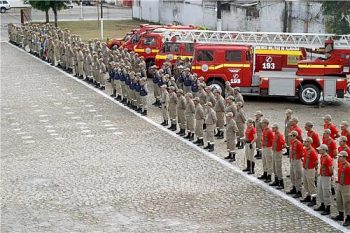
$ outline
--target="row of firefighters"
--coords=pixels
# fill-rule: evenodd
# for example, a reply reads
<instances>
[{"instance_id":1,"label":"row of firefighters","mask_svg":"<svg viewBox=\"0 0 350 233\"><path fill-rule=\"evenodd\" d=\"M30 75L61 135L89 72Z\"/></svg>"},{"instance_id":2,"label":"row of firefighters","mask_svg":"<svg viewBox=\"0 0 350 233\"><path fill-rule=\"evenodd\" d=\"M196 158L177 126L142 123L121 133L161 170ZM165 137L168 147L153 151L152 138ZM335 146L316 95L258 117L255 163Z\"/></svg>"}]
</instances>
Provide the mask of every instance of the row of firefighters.
<instances>
[{"instance_id":1,"label":"row of firefighters","mask_svg":"<svg viewBox=\"0 0 350 233\"><path fill-rule=\"evenodd\" d=\"M146 65L143 58L134 53L121 49L109 50L105 44L96 40L86 43L82 42L79 36L71 34L68 29L55 28L49 24L16 26L12 24L8 26L10 42L25 49L34 55L92 84L97 88L104 89L107 81L111 82L112 92L111 96L120 102L143 115L147 115L147 107L149 92L147 81L147 74L153 86L154 106L161 108L163 120L162 125L173 131L180 130L177 134L191 141L198 146L202 146L210 152L214 151L214 140L225 140L228 152L226 159L233 163L236 159L236 149L244 149L246 161L246 167L243 171L254 175L256 159L262 159L263 174L257 178L279 189L284 189L284 184L282 170L282 160L283 154L289 156L290 176L292 187L287 193L311 207L320 204L313 210L322 211L321 215L329 215L332 195L336 195L338 214L332 218L338 221L343 221L344 226L350 226L350 134L349 125L346 120L341 123L339 132L330 115L323 116L324 128L322 139L314 129L312 122L304 123L307 137L303 139L303 133L298 124L298 120L289 108L286 113L284 132L281 133L279 124L271 124L261 111L256 112L255 119L247 118L244 108L244 100L238 87L234 88L227 81L224 98L221 90L206 86L204 79L190 72L190 61L178 59L173 67L168 61L159 69L153 64L146 73ZM302 186L307 194L302 198Z\"/></svg>"}]
</instances>

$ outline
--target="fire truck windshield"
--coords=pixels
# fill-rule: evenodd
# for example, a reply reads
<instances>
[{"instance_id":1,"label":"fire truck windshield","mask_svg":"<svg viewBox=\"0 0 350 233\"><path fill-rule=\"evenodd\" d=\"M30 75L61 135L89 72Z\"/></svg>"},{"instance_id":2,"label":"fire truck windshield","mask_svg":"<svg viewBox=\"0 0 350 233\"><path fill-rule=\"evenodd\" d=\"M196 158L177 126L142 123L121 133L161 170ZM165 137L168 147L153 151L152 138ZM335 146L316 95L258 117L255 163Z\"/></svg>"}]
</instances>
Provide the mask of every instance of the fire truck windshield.
<instances>
[{"instance_id":1,"label":"fire truck windshield","mask_svg":"<svg viewBox=\"0 0 350 233\"><path fill-rule=\"evenodd\" d=\"M138 43L140 39L140 35L136 35L138 34L134 35L131 39L132 44L134 44Z\"/></svg>"},{"instance_id":2,"label":"fire truck windshield","mask_svg":"<svg viewBox=\"0 0 350 233\"><path fill-rule=\"evenodd\" d=\"M164 43L162 48L162 52L164 53L171 52L169 53L179 52L179 43Z\"/></svg>"},{"instance_id":3,"label":"fire truck windshield","mask_svg":"<svg viewBox=\"0 0 350 233\"><path fill-rule=\"evenodd\" d=\"M198 62L203 61L213 61L213 51L209 50L199 50L197 53L197 54L196 58Z\"/></svg>"},{"instance_id":4,"label":"fire truck windshield","mask_svg":"<svg viewBox=\"0 0 350 233\"><path fill-rule=\"evenodd\" d=\"M144 46L145 45L152 46L156 45L156 42L155 37L145 37L143 41Z\"/></svg>"}]
</instances>

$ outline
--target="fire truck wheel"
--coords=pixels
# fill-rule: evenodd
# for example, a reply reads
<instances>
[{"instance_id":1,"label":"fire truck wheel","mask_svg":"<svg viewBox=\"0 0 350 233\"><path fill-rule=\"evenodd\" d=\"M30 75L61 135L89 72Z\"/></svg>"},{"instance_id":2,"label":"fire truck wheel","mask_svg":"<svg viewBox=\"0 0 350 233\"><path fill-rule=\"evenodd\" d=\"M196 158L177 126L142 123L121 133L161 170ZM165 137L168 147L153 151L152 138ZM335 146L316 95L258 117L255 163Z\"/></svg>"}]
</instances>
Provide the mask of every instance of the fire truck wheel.
<instances>
[{"instance_id":1,"label":"fire truck wheel","mask_svg":"<svg viewBox=\"0 0 350 233\"><path fill-rule=\"evenodd\" d=\"M320 89L316 86L312 84L305 84L307 85L302 85L300 89L299 88L298 96L300 100L303 104L309 105L313 105L318 103L321 95L321 93Z\"/></svg>"},{"instance_id":2,"label":"fire truck wheel","mask_svg":"<svg viewBox=\"0 0 350 233\"><path fill-rule=\"evenodd\" d=\"M347 89L347 94L350 95L350 83L348 83L347 87L346 91Z\"/></svg>"},{"instance_id":3,"label":"fire truck wheel","mask_svg":"<svg viewBox=\"0 0 350 233\"><path fill-rule=\"evenodd\" d=\"M222 81L216 80L218 79L214 79L210 81L209 81L207 85L211 87L213 89L211 90L221 89L223 95L224 93L225 87Z\"/></svg>"}]
</instances>

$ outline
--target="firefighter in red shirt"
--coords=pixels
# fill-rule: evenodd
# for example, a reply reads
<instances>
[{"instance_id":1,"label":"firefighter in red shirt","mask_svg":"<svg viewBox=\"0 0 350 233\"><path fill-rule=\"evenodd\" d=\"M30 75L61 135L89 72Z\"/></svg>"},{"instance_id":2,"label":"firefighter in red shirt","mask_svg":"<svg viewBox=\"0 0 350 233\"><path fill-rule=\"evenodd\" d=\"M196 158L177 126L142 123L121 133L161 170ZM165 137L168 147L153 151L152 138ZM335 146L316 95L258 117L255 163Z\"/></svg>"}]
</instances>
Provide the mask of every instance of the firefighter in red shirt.
<instances>
[{"instance_id":1,"label":"firefighter in red shirt","mask_svg":"<svg viewBox=\"0 0 350 233\"><path fill-rule=\"evenodd\" d=\"M348 130L348 122L346 121L342 121L340 125L341 129L341 136L345 136L347 139L347 144L350 148L350 130Z\"/></svg>"},{"instance_id":2,"label":"firefighter in red shirt","mask_svg":"<svg viewBox=\"0 0 350 233\"><path fill-rule=\"evenodd\" d=\"M337 221L343 221L344 219L344 211L346 215L346 217L343 226L350 226L350 163L346 161L348 156L347 152L343 151L338 154L339 160L338 178L337 193L336 201L337 203L337 209L339 213L337 216L331 218Z\"/></svg>"},{"instance_id":3,"label":"firefighter in red shirt","mask_svg":"<svg viewBox=\"0 0 350 233\"><path fill-rule=\"evenodd\" d=\"M333 161L333 166L335 170L334 173L333 181L335 181L336 183L337 177L337 171L338 167L337 162L337 148L336 141L331 138L331 130L329 129L325 129L324 132L323 136L323 140L322 144L324 144L328 146L328 154L332 157ZM334 184L331 189L332 193L332 195L336 195L335 194Z\"/></svg>"},{"instance_id":4,"label":"firefighter in red shirt","mask_svg":"<svg viewBox=\"0 0 350 233\"><path fill-rule=\"evenodd\" d=\"M243 169L244 172L248 172L248 174L253 174L255 173L254 169L255 165L254 155L256 147L257 136L257 132L255 127L254 126L254 120L250 119L248 119L247 122L247 126L245 132L245 142L246 140L245 149L245 154L247 161L247 168Z\"/></svg>"},{"instance_id":5,"label":"firefighter in red shirt","mask_svg":"<svg viewBox=\"0 0 350 233\"><path fill-rule=\"evenodd\" d=\"M262 120L263 131L262 140L262 152L263 168L264 174L257 178L265 181L267 183L271 182L272 166L272 149L273 133L271 129L269 127L269 120L265 118L265 119Z\"/></svg>"},{"instance_id":6,"label":"firefighter in red shirt","mask_svg":"<svg viewBox=\"0 0 350 233\"><path fill-rule=\"evenodd\" d=\"M313 141L313 142L311 146L315 149L317 149L320 145L320 141L318 133L313 129L313 123L311 122L306 122L304 127L307 132L307 137L311 137Z\"/></svg>"},{"instance_id":7,"label":"firefighter in red shirt","mask_svg":"<svg viewBox=\"0 0 350 233\"><path fill-rule=\"evenodd\" d=\"M331 122L332 120L332 119L331 115L328 114L323 117L324 123L324 129L330 129L331 133L330 135L332 139L334 139L340 136L338 133L338 128L337 130L336 125Z\"/></svg>"},{"instance_id":8,"label":"firefighter in red shirt","mask_svg":"<svg viewBox=\"0 0 350 233\"><path fill-rule=\"evenodd\" d=\"M304 142L303 159L303 167L304 171L303 176L303 182L306 194L305 198L300 201L303 203L307 203L308 201L308 206L312 206L316 205L316 193L315 176L316 168L318 164L318 156L316 151L312 146L313 141L311 137L307 137Z\"/></svg>"},{"instance_id":9,"label":"firefighter in red shirt","mask_svg":"<svg viewBox=\"0 0 350 233\"><path fill-rule=\"evenodd\" d=\"M273 156L272 154L273 166L273 172L275 176L274 182L269 185L271 186L276 186L278 190L279 189L283 189L284 187L283 177L282 170L282 149L286 147L286 145L283 133L280 132L278 124L273 124L272 126L272 130L274 133L273 143L272 148Z\"/></svg>"},{"instance_id":10,"label":"firefighter in red shirt","mask_svg":"<svg viewBox=\"0 0 350 233\"><path fill-rule=\"evenodd\" d=\"M301 159L303 156L303 144L297 139L298 135L298 131L292 131L289 135L291 139L290 144L290 176L293 187L291 190L286 193L289 194L296 194L292 197L296 198L300 198L302 196L301 192L302 180L302 164Z\"/></svg>"},{"instance_id":11,"label":"firefighter in red shirt","mask_svg":"<svg viewBox=\"0 0 350 233\"><path fill-rule=\"evenodd\" d=\"M350 155L350 148L347 144L347 138L345 136L341 136L339 139L339 143L338 152L345 151L349 154L347 155ZM348 162L350 162L350 156L348 156L347 159Z\"/></svg>"},{"instance_id":12,"label":"firefighter in red shirt","mask_svg":"<svg viewBox=\"0 0 350 233\"><path fill-rule=\"evenodd\" d=\"M298 134L297 139L301 142L303 142L302 134L302 130L298 125L298 118L294 117L291 120L290 134L292 131L296 131Z\"/></svg>"},{"instance_id":13,"label":"firefighter in red shirt","mask_svg":"<svg viewBox=\"0 0 350 233\"><path fill-rule=\"evenodd\" d=\"M318 198L320 202L320 206L316 208L315 207L315 211L324 211L320 213L322 214L320 215L329 215L330 213L331 197L331 181L333 174L333 160L327 153L328 148L326 144L322 144L318 149L320 156L320 167L318 179L318 186L317 184L318 192Z\"/></svg>"}]
</instances>

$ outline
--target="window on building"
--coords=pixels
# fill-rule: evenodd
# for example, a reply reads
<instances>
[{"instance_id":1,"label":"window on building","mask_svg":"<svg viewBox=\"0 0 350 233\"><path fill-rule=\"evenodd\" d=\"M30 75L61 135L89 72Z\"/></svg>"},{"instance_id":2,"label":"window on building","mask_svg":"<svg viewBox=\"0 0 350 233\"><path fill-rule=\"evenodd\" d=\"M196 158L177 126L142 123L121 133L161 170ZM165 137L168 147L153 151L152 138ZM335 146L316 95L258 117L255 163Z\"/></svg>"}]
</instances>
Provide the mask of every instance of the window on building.
<instances>
[{"instance_id":1,"label":"window on building","mask_svg":"<svg viewBox=\"0 0 350 233\"><path fill-rule=\"evenodd\" d=\"M193 54L194 50L194 43L186 43L185 46L185 52L188 53Z\"/></svg>"},{"instance_id":2,"label":"window on building","mask_svg":"<svg viewBox=\"0 0 350 233\"><path fill-rule=\"evenodd\" d=\"M261 15L258 13L260 13L256 6L250 6L252 7L247 7L246 10L246 16L248 17L257 18Z\"/></svg>"},{"instance_id":3,"label":"window on building","mask_svg":"<svg viewBox=\"0 0 350 233\"><path fill-rule=\"evenodd\" d=\"M233 62L241 62L242 60L242 51L237 50L235 51L226 51L225 55L226 61Z\"/></svg>"},{"instance_id":4,"label":"window on building","mask_svg":"<svg viewBox=\"0 0 350 233\"><path fill-rule=\"evenodd\" d=\"M196 58L198 62L203 61L213 61L213 51L209 50L201 50L197 52L197 56Z\"/></svg>"},{"instance_id":5,"label":"window on building","mask_svg":"<svg viewBox=\"0 0 350 233\"><path fill-rule=\"evenodd\" d=\"M140 0L136 0L136 6L139 7L140 7Z\"/></svg>"},{"instance_id":6,"label":"window on building","mask_svg":"<svg viewBox=\"0 0 350 233\"><path fill-rule=\"evenodd\" d=\"M156 41L154 37L146 37L145 39L144 37L143 44L145 45L152 46L156 45Z\"/></svg>"}]
</instances>

